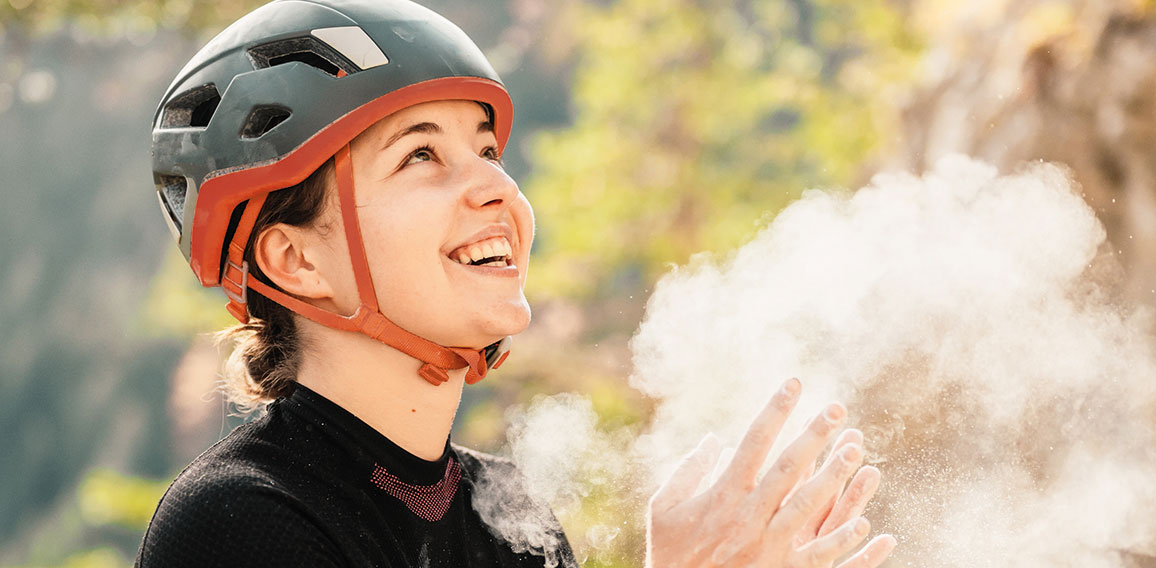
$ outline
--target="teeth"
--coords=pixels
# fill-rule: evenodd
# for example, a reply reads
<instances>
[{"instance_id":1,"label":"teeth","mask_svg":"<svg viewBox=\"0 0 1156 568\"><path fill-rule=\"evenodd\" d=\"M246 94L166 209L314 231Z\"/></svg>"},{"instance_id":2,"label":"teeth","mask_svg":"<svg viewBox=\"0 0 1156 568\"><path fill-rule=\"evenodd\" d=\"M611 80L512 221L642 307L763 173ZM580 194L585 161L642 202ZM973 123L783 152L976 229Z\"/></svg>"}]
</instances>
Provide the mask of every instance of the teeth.
<instances>
[{"instance_id":1,"label":"teeth","mask_svg":"<svg viewBox=\"0 0 1156 568\"><path fill-rule=\"evenodd\" d=\"M497 237L478 243L473 243L467 248L460 248L449 254L452 258L462 264L471 264L487 258L499 257L502 259L486 263L484 266L509 266L508 258L512 256L512 247L508 240L502 237Z\"/></svg>"}]
</instances>

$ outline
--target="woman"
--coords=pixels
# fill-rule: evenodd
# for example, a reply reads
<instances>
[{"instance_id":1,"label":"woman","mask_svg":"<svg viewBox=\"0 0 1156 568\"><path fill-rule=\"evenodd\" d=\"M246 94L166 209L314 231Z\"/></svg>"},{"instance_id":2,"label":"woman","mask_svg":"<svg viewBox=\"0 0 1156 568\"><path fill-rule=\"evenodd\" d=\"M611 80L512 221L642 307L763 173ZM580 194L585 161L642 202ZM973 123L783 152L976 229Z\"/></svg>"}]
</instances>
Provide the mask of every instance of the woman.
<instances>
[{"instance_id":1,"label":"woman","mask_svg":"<svg viewBox=\"0 0 1156 568\"><path fill-rule=\"evenodd\" d=\"M266 408L261 418L236 430L185 468L163 498L140 547L138 566L508 566L577 565L556 521L546 514L552 546L535 549L510 542L472 507L482 479L516 478L511 463L450 444L449 433L464 385L481 380L506 357L505 339L528 326L531 311L522 293L534 228L530 205L501 167L500 157L511 129L511 102L499 79L475 45L454 24L406 0L298 0L269 3L233 24L193 57L168 89L154 119L153 158L158 197L180 247L203 285L224 287L230 312L241 321L234 400ZM859 515L878 483L878 471L866 467L841 491L862 458L862 435L850 429L841 435L826 465L814 476L808 467L837 432L845 411L833 404L790 446L760 483L756 475L801 386L792 379L758 418L720 481L696 496L695 490L718 456L708 440L685 461L651 502L649 563L653 566L829 566L860 543L868 529ZM878 566L894 544L888 536L863 547L844 566Z\"/></svg>"}]
</instances>

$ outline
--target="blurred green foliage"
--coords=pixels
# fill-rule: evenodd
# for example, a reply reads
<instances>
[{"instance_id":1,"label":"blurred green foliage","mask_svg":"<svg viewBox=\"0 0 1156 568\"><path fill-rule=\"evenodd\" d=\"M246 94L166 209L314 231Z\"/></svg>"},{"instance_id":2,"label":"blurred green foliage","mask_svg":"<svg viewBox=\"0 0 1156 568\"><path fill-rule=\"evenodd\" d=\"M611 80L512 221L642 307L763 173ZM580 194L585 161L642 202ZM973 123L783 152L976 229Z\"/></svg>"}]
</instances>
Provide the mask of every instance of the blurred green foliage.
<instances>
[{"instance_id":1,"label":"blurred green foliage","mask_svg":"<svg viewBox=\"0 0 1156 568\"><path fill-rule=\"evenodd\" d=\"M535 169L528 186L543 231L530 286L541 296L591 297L622 288L622 281L651 283L667 264L685 262L694 252L727 250L751 236L760 223L808 187L848 184L863 163L879 150L894 123L887 94L907 78L919 53L919 41L905 29L902 10L886 0L844 2L839 0L706 2L687 0L622 0L614 3L571 3L568 18L577 34L572 126L539 136L534 147Z\"/></svg>"},{"instance_id":2,"label":"blurred green foliage","mask_svg":"<svg viewBox=\"0 0 1156 568\"><path fill-rule=\"evenodd\" d=\"M151 481L124 475L111 470L99 469L90 473L79 486L78 499L81 513L86 522L95 526L116 525L138 531L143 531L151 518L154 510L170 481Z\"/></svg>"},{"instance_id":3,"label":"blurred green foliage","mask_svg":"<svg viewBox=\"0 0 1156 568\"><path fill-rule=\"evenodd\" d=\"M69 516L79 518L79 526L64 532L86 532L98 534L105 532L132 535L142 534L160 498L168 486L169 480L155 481L146 480L107 469L95 469L86 475L75 493L75 507L69 509ZM103 545L73 553L59 549L61 541L39 543L32 548L51 549L36 556L62 557L60 561L40 562L11 568L106 568L121 567L131 562L116 546Z\"/></svg>"},{"instance_id":4,"label":"blurred green foliage","mask_svg":"<svg viewBox=\"0 0 1156 568\"><path fill-rule=\"evenodd\" d=\"M13 568L120 568L128 564L125 558L115 549L108 547L103 547L86 551L70 556L59 564L49 565L27 565Z\"/></svg>"},{"instance_id":5,"label":"blurred green foliage","mask_svg":"<svg viewBox=\"0 0 1156 568\"><path fill-rule=\"evenodd\" d=\"M160 30L180 30L200 32L219 30L221 25L232 21L264 3L260 0L238 0L226 2L203 0L10 0L0 3L0 26L8 25L41 33L52 32L68 25L96 36L125 37L132 39L146 39Z\"/></svg>"},{"instance_id":6,"label":"blurred green foliage","mask_svg":"<svg viewBox=\"0 0 1156 568\"><path fill-rule=\"evenodd\" d=\"M167 252L161 266L151 281L148 293L141 307L137 324L141 333L187 338L199 333L206 333L223 329L236 324L236 320L223 309L226 301L219 290L202 288L178 249L171 247Z\"/></svg>"}]
</instances>

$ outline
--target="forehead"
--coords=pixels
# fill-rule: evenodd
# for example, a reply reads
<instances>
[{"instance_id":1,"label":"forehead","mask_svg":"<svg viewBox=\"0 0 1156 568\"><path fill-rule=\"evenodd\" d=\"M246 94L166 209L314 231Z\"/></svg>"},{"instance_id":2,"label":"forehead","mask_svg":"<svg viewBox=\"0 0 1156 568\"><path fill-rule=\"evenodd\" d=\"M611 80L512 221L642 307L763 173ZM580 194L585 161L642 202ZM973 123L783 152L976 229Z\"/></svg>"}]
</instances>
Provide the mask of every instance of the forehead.
<instances>
[{"instance_id":1,"label":"forehead","mask_svg":"<svg viewBox=\"0 0 1156 568\"><path fill-rule=\"evenodd\" d=\"M489 119L482 105L474 101L461 100L427 102L408 107L383 118L354 139L355 144L385 140L406 129L421 123L430 123L438 125L444 133L462 127L471 134L476 132L479 124L487 123Z\"/></svg>"}]
</instances>

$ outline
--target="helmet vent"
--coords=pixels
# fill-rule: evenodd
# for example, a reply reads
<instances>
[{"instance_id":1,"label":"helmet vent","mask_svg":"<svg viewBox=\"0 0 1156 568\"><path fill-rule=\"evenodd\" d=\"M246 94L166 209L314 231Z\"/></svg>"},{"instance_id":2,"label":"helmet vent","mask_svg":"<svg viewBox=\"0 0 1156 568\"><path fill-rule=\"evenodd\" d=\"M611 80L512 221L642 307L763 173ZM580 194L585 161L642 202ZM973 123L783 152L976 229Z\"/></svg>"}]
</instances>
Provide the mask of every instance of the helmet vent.
<instances>
[{"instance_id":1,"label":"helmet vent","mask_svg":"<svg viewBox=\"0 0 1156 568\"><path fill-rule=\"evenodd\" d=\"M187 191L187 179L183 176L178 176L162 174L154 174L155 183L162 205L170 220L175 230L179 233L181 228Z\"/></svg>"},{"instance_id":2,"label":"helmet vent","mask_svg":"<svg viewBox=\"0 0 1156 568\"><path fill-rule=\"evenodd\" d=\"M219 93L212 83L190 90L175 97L166 105L161 118L161 128L206 127L213 115L221 99Z\"/></svg>"},{"instance_id":3,"label":"helmet vent","mask_svg":"<svg viewBox=\"0 0 1156 568\"><path fill-rule=\"evenodd\" d=\"M311 36L284 40L250 48L248 54L255 68L259 69L272 67L293 62L300 62L320 70L330 76L337 77L340 71L351 74L361 70L333 48Z\"/></svg>"},{"instance_id":4,"label":"helmet vent","mask_svg":"<svg viewBox=\"0 0 1156 568\"><path fill-rule=\"evenodd\" d=\"M254 139L262 136L286 120L291 116L290 110L284 107L278 106L264 106L254 108L250 113L242 129L241 137L245 139Z\"/></svg>"}]
</instances>

